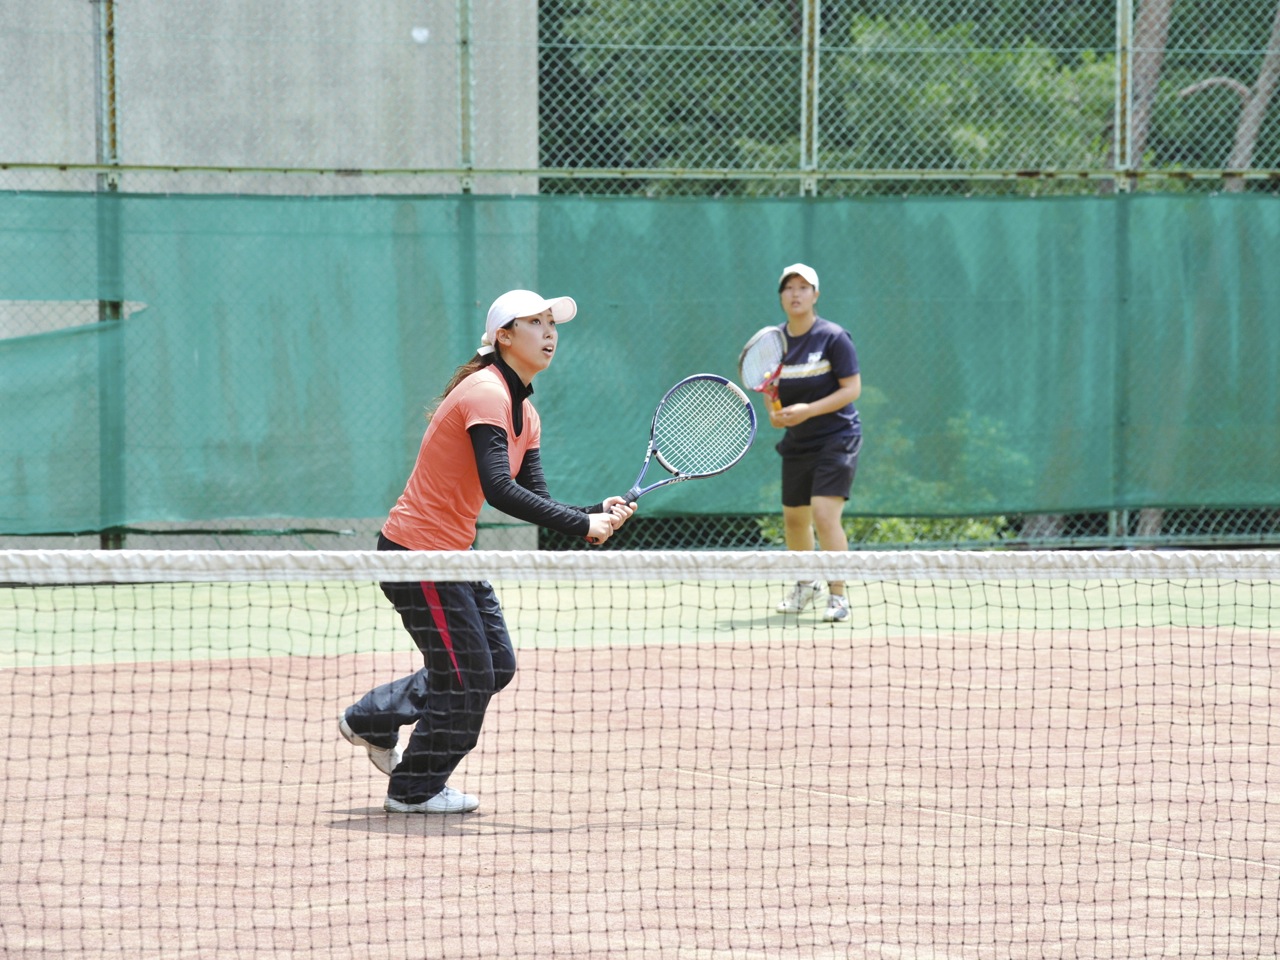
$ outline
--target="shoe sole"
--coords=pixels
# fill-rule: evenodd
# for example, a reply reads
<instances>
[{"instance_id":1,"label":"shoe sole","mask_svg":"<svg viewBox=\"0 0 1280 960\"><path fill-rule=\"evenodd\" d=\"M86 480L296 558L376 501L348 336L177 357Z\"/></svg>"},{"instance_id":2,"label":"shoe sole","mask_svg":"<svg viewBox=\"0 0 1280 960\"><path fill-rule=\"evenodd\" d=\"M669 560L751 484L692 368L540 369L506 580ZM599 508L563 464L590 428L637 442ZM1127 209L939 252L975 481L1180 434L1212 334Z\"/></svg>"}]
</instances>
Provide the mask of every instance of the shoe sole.
<instances>
[{"instance_id":1,"label":"shoe sole","mask_svg":"<svg viewBox=\"0 0 1280 960\"><path fill-rule=\"evenodd\" d=\"M444 814L467 813L476 810L480 804L477 798L470 798L464 801L432 807L430 800L419 804L407 804L389 797L384 802L384 811L391 813L418 814L430 814L435 815Z\"/></svg>"},{"instance_id":2,"label":"shoe sole","mask_svg":"<svg viewBox=\"0 0 1280 960\"><path fill-rule=\"evenodd\" d=\"M340 734L350 743L355 746L362 747L366 750L371 763L381 772L389 777L401 760L401 751L397 748L381 748L372 744L352 731L343 713L339 720L339 726Z\"/></svg>"}]
</instances>

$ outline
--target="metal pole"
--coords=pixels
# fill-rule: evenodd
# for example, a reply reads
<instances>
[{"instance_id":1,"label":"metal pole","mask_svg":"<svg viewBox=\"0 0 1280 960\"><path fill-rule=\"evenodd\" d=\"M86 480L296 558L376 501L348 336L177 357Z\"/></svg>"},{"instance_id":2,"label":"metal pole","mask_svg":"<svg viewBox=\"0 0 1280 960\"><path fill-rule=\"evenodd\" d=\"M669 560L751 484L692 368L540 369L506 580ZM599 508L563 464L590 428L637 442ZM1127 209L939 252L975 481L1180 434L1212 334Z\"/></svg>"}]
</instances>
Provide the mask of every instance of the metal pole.
<instances>
[{"instance_id":1,"label":"metal pole","mask_svg":"<svg viewBox=\"0 0 1280 960\"><path fill-rule=\"evenodd\" d=\"M1134 167L1132 118L1133 114L1133 0L1117 0L1116 43L1116 98L1114 114L1114 136L1113 151L1120 189L1130 189L1130 175Z\"/></svg>"},{"instance_id":2,"label":"metal pole","mask_svg":"<svg viewBox=\"0 0 1280 960\"><path fill-rule=\"evenodd\" d=\"M1129 416L1128 379L1130 321L1130 214L1128 197L1134 186L1133 129L1133 0L1117 0L1116 47L1116 91L1114 152L1116 173L1116 254L1117 312L1113 355L1115 384L1112 448L1112 499L1127 496L1126 437ZM1119 544L1128 539L1129 509L1112 509L1108 516L1108 536Z\"/></svg>"},{"instance_id":3,"label":"metal pole","mask_svg":"<svg viewBox=\"0 0 1280 960\"><path fill-rule=\"evenodd\" d=\"M479 260L473 175L475 160L474 152L475 108L473 93L472 19L473 12L472 0L459 0L458 10L459 52L459 109L460 113L459 166L466 171L460 181L460 197L458 227L458 244L462 259L459 278L461 307L466 317L479 306L477 265Z\"/></svg>"},{"instance_id":4,"label":"metal pole","mask_svg":"<svg viewBox=\"0 0 1280 960\"><path fill-rule=\"evenodd\" d=\"M460 0L458 10L459 18L459 137L460 167L470 171L474 166L473 144L474 140L474 118L472 62L472 0ZM471 193L474 179L468 174L462 178L461 188L463 193Z\"/></svg>"},{"instance_id":5,"label":"metal pole","mask_svg":"<svg viewBox=\"0 0 1280 960\"><path fill-rule=\"evenodd\" d=\"M805 0L803 22L802 67L803 76L801 112L801 168L806 172L801 181L801 195L815 196L817 191L815 172L818 164L819 120L819 81L821 0Z\"/></svg>"},{"instance_id":6,"label":"metal pole","mask_svg":"<svg viewBox=\"0 0 1280 960\"><path fill-rule=\"evenodd\" d=\"M1113 503L1128 496L1126 463L1129 414L1131 310L1131 255L1130 204L1132 197L1128 190L1121 190L1114 198L1116 214L1116 246L1115 267L1117 304L1113 348L1114 405L1111 455L1112 466L1111 498ZM1122 542L1128 538L1129 509L1113 509L1109 514L1109 538Z\"/></svg>"},{"instance_id":7,"label":"metal pole","mask_svg":"<svg viewBox=\"0 0 1280 960\"><path fill-rule=\"evenodd\" d=\"M97 7L95 22L95 69L98 91L95 129L98 164L111 168L96 175L97 219L98 322L118 325L123 316L120 206L118 165L119 161L114 0L93 0ZM100 519L123 517L125 495L124 444L125 440L123 355L119 338L112 329L98 339L99 461ZM124 546L124 533L119 527L108 525L99 531L101 549L118 549Z\"/></svg>"}]
</instances>

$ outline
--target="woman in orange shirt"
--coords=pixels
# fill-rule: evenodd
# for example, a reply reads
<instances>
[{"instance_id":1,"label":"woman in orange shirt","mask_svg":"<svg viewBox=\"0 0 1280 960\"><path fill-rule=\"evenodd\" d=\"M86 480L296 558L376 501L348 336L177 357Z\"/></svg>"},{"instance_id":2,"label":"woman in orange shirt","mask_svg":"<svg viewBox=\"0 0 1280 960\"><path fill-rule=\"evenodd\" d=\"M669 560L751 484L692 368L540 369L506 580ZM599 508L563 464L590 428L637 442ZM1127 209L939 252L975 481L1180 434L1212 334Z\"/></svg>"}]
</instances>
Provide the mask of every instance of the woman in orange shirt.
<instances>
[{"instance_id":1,"label":"woman in orange shirt","mask_svg":"<svg viewBox=\"0 0 1280 960\"><path fill-rule=\"evenodd\" d=\"M572 507L549 498L540 461L540 418L529 400L534 376L551 365L558 341L558 325L574 319L577 304L569 297L546 299L531 291L513 289L492 303L478 353L455 372L430 420L412 472L378 539L379 550L466 550L475 542L477 517L484 502L517 518L601 544L633 513L636 505L614 495L591 507ZM480 800L446 785L452 771L477 742L489 699L514 678L515 654L496 595L488 581L380 584L422 653L424 669L371 690L340 716L339 730L348 741L366 749L373 764L390 778L384 809L404 813L456 813L476 810ZM413 724L414 730L402 753L397 743L400 727Z\"/></svg>"}]
</instances>

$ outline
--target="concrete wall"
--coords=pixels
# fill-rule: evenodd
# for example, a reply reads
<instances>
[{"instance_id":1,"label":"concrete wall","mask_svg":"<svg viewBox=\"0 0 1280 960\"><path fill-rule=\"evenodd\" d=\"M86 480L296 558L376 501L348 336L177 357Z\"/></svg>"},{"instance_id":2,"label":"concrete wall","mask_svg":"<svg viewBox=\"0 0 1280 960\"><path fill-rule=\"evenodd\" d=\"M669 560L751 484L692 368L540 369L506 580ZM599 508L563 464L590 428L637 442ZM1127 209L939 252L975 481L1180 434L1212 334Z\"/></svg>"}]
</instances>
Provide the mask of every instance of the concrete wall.
<instances>
[{"instance_id":1,"label":"concrete wall","mask_svg":"<svg viewBox=\"0 0 1280 960\"><path fill-rule=\"evenodd\" d=\"M58 163L87 164L95 162L95 122L96 100L94 23L97 7L83 0L42 0L38 2L0 1L0 163ZM0 169L0 188L55 188L62 182L66 189L91 189L93 178L83 174L11 173Z\"/></svg>"},{"instance_id":2,"label":"concrete wall","mask_svg":"<svg viewBox=\"0 0 1280 960\"><path fill-rule=\"evenodd\" d=\"M130 0L114 4L118 153L121 164L151 167L372 169L457 171L466 167L513 169L537 166L537 0L365 0L347 5L303 0ZM83 0L0 3L0 163L91 164L98 156L95 122L100 99L97 20L104 5ZM458 173L370 176L346 173L315 177L165 171L127 174L120 188L138 192L407 193L457 192L463 186ZM81 172L0 170L0 189L92 189L93 180ZM533 192L537 184L529 177L476 178L475 192Z\"/></svg>"}]
</instances>

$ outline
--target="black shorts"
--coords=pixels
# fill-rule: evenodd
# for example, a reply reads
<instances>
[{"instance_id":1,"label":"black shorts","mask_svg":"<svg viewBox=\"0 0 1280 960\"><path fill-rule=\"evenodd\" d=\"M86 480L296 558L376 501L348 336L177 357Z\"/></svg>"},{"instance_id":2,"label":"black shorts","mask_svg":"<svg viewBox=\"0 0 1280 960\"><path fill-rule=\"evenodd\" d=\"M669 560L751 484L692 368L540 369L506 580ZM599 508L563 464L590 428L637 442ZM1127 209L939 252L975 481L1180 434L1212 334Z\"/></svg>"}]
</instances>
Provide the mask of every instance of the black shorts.
<instances>
[{"instance_id":1,"label":"black shorts","mask_svg":"<svg viewBox=\"0 0 1280 960\"><path fill-rule=\"evenodd\" d=\"M856 472L862 439L860 434L843 442L835 442L812 453L784 455L782 459L782 503L784 507L799 507L809 505L813 496L833 496L848 500Z\"/></svg>"}]
</instances>

